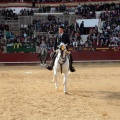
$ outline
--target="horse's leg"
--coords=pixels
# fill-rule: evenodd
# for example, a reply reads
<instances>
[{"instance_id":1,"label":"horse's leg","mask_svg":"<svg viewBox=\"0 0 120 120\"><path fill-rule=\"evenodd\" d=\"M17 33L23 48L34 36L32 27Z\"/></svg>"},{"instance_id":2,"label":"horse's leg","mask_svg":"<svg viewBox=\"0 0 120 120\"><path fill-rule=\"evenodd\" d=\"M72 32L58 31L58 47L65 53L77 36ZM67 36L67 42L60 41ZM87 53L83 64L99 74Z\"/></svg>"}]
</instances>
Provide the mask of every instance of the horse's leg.
<instances>
[{"instance_id":1,"label":"horse's leg","mask_svg":"<svg viewBox=\"0 0 120 120\"><path fill-rule=\"evenodd\" d=\"M44 65L45 66L46 66L46 62L47 58L45 58Z\"/></svg>"},{"instance_id":2,"label":"horse's leg","mask_svg":"<svg viewBox=\"0 0 120 120\"><path fill-rule=\"evenodd\" d=\"M46 67L46 58L44 58L44 67Z\"/></svg>"},{"instance_id":3,"label":"horse's leg","mask_svg":"<svg viewBox=\"0 0 120 120\"><path fill-rule=\"evenodd\" d=\"M43 55L42 64L44 68L44 57Z\"/></svg>"},{"instance_id":4,"label":"horse's leg","mask_svg":"<svg viewBox=\"0 0 120 120\"><path fill-rule=\"evenodd\" d=\"M55 85L56 90L58 88L57 79L57 71L58 70L54 69L53 81L55 84Z\"/></svg>"},{"instance_id":5,"label":"horse's leg","mask_svg":"<svg viewBox=\"0 0 120 120\"><path fill-rule=\"evenodd\" d=\"M40 58L41 62L40 66L42 67L43 66L42 57L41 60Z\"/></svg>"},{"instance_id":6,"label":"horse's leg","mask_svg":"<svg viewBox=\"0 0 120 120\"><path fill-rule=\"evenodd\" d=\"M64 93L67 93L67 88L66 87L68 74L67 71L65 74L64 72L63 84L63 89Z\"/></svg>"}]
</instances>

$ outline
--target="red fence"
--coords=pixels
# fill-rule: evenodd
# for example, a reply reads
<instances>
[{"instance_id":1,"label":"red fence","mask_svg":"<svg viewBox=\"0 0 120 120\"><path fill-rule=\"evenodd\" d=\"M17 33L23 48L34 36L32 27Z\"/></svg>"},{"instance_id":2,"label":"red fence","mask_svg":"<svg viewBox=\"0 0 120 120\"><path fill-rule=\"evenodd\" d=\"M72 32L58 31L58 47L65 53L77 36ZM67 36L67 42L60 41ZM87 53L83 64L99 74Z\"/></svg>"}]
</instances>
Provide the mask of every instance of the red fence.
<instances>
[{"instance_id":1,"label":"red fence","mask_svg":"<svg viewBox=\"0 0 120 120\"><path fill-rule=\"evenodd\" d=\"M75 61L80 61L78 60L82 61L97 60L120 60L120 52L118 51L98 51L94 52L89 51L85 52L72 52L72 54L74 58Z\"/></svg>"},{"instance_id":2,"label":"red fence","mask_svg":"<svg viewBox=\"0 0 120 120\"><path fill-rule=\"evenodd\" d=\"M115 52L111 51L101 51L93 52L89 51L81 52L74 52L73 50L72 54L74 61L87 61L102 60L120 60L120 51L113 51ZM37 53L0 53L0 62L34 62L39 61L37 57Z\"/></svg>"}]
</instances>

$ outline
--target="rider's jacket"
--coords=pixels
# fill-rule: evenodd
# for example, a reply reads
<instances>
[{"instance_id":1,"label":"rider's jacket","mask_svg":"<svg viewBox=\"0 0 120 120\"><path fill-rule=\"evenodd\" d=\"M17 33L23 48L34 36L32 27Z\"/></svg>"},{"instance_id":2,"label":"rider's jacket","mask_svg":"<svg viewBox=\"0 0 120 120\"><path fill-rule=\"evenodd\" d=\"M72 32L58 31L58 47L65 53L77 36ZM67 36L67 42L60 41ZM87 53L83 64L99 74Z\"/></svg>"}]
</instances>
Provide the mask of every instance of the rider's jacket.
<instances>
[{"instance_id":1,"label":"rider's jacket","mask_svg":"<svg viewBox=\"0 0 120 120\"><path fill-rule=\"evenodd\" d=\"M70 40L68 34L64 33L61 35L56 35L56 38L54 44L54 50L56 50L58 45L60 45L61 42L68 45L70 44Z\"/></svg>"}]
</instances>

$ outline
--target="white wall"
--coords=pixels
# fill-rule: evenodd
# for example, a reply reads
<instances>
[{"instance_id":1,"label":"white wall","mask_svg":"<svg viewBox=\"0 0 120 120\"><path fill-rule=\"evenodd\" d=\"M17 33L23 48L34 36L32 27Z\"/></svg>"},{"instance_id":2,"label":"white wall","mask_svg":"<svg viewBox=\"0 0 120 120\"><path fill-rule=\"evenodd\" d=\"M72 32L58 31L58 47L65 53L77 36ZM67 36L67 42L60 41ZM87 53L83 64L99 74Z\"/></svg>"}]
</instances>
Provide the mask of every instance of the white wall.
<instances>
[{"instance_id":1,"label":"white wall","mask_svg":"<svg viewBox=\"0 0 120 120\"><path fill-rule=\"evenodd\" d=\"M96 24L98 27L99 22L99 19L78 19L75 21L79 23L79 26L83 20L84 22L84 27L95 27Z\"/></svg>"}]
</instances>

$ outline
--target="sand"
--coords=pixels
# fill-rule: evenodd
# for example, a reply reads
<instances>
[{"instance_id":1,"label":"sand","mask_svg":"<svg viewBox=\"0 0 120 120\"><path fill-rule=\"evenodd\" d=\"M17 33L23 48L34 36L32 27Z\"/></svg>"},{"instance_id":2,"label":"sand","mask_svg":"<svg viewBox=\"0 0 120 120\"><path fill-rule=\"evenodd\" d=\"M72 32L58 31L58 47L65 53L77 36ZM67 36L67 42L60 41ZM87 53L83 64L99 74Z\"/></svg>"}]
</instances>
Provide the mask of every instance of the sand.
<instances>
[{"instance_id":1,"label":"sand","mask_svg":"<svg viewBox=\"0 0 120 120\"><path fill-rule=\"evenodd\" d=\"M74 73L70 73L68 77L67 87L68 89L68 93L66 96L63 91L63 87L62 83L63 75L58 74L58 90L55 89L54 83L52 81L53 71L48 71L48 70L37 65L27 66L29 65L15 66L7 66L1 65L0 68L0 120L120 120L120 64L112 63L108 64L104 63L96 64L79 64L74 64L77 71Z\"/></svg>"}]
</instances>

